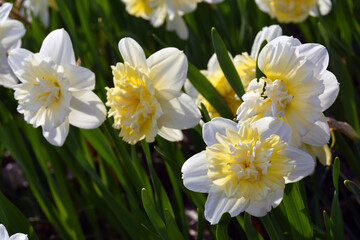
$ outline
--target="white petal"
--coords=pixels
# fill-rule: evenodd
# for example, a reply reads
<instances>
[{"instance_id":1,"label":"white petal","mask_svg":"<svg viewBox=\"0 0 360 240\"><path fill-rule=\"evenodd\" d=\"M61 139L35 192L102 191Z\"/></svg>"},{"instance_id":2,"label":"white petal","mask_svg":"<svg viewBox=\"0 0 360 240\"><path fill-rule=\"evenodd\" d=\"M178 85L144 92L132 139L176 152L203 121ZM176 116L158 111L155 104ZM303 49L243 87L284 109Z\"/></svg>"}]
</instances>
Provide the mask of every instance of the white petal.
<instances>
[{"instance_id":1,"label":"white petal","mask_svg":"<svg viewBox=\"0 0 360 240\"><path fill-rule=\"evenodd\" d=\"M26 234L18 233L15 234L10 237L10 240L28 240L28 238Z\"/></svg>"},{"instance_id":2,"label":"white petal","mask_svg":"<svg viewBox=\"0 0 360 240\"><path fill-rule=\"evenodd\" d=\"M23 61L28 57L33 54L33 53L25 49L19 48L18 48L9 52L8 61L9 64L15 74L16 74L16 72L23 69Z\"/></svg>"},{"instance_id":3,"label":"white petal","mask_svg":"<svg viewBox=\"0 0 360 240\"><path fill-rule=\"evenodd\" d=\"M13 87L18 81L11 68L8 63L6 53L4 49L0 47L0 85L9 88Z\"/></svg>"},{"instance_id":4,"label":"white petal","mask_svg":"<svg viewBox=\"0 0 360 240\"><path fill-rule=\"evenodd\" d=\"M0 8L0 24L7 20L10 13L13 5L9 3L6 2L2 4Z\"/></svg>"},{"instance_id":5,"label":"white petal","mask_svg":"<svg viewBox=\"0 0 360 240\"><path fill-rule=\"evenodd\" d=\"M221 71L222 71L219 63L217 57L218 56L214 53L209 60L207 65L207 69L210 76L214 75L216 72Z\"/></svg>"},{"instance_id":6,"label":"white petal","mask_svg":"<svg viewBox=\"0 0 360 240\"><path fill-rule=\"evenodd\" d=\"M321 79L322 79L325 86L325 90L324 91L319 97L319 98L321 102L322 111L324 111L328 109L335 101L339 93L339 83L337 80L336 76L332 73L326 70L323 74Z\"/></svg>"},{"instance_id":7,"label":"white petal","mask_svg":"<svg viewBox=\"0 0 360 240\"><path fill-rule=\"evenodd\" d=\"M260 9L264 12L268 13L270 12L269 3L268 5L267 1L261 0L255 0L256 3Z\"/></svg>"},{"instance_id":8,"label":"white petal","mask_svg":"<svg viewBox=\"0 0 360 240\"><path fill-rule=\"evenodd\" d=\"M191 12L195 10L197 5L197 2L193 0L167 0L168 6L169 6L172 4L175 11L180 14L183 15L183 14Z\"/></svg>"},{"instance_id":9,"label":"white petal","mask_svg":"<svg viewBox=\"0 0 360 240\"><path fill-rule=\"evenodd\" d=\"M189 32L186 24L182 16L179 16L177 13L174 18L170 20L170 18L167 18L167 20L166 29L169 31L176 31L177 35L181 38L180 39L184 40L188 39L189 35Z\"/></svg>"},{"instance_id":10,"label":"white petal","mask_svg":"<svg viewBox=\"0 0 360 240\"><path fill-rule=\"evenodd\" d=\"M199 96L199 92L196 89L187 78L184 85L184 88L187 94L192 98L195 102L198 96Z\"/></svg>"},{"instance_id":11,"label":"white petal","mask_svg":"<svg viewBox=\"0 0 360 240\"><path fill-rule=\"evenodd\" d=\"M39 53L44 56L50 57L51 58L58 64L64 65L69 64L76 65L75 57L73 48L70 37L67 32L63 29L58 29L53 31L45 38L43 42Z\"/></svg>"},{"instance_id":12,"label":"white petal","mask_svg":"<svg viewBox=\"0 0 360 240\"><path fill-rule=\"evenodd\" d=\"M50 131L46 131L43 127L43 135L48 142L53 145L61 147L63 144L68 134L69 130L69 122L67 118L59 127L55 128Z\"/></svg>"},{"instance_id":13,"label":"white petal","mask_svg":"<svg viewBox=\"0 0 360 240\"><path fill-rule=\"evenodd\" d=\"M87 129L91 129L99 127L102 124L106 117L106 109L103 103L97 95L91 91L85 91L81 92L74 92L70 104L70 109L71 111L69 115L69 121L71 125L81 128Z\"/></svg>"},{"instance_id":14,"label":"white petal","mask_svg":"<svg viewBox=\"0 0 360 240\"><path fill-rule=\"evenodd\" d=\"M208 178L207 174L208 170L208 165L209 163L206 157L205 151L199 152L201 153L196 154L187 160L182 167L181 172L183 173L182 177L184 184L185 187L192 191L205 193L210 191L211 186L213 185L212 181Z\"/></svg>"},{"instance_id":15,"label":"white petal","mask_svg":"<svg viewBox=\"0 0 360 240\"><path fill-rule=\"evenodd\" d=\"M136 41L131 38L124 38L119 41L118 46L120 52L125 62L127 62L132 66L141 69L143 72L148 73L148 68L147 66L145 54L142 48Z\"/></svg>"},{"instance_id":16,"label":"white petal","mask_svg":"<svg viewBox=\"0 0 360 240\"><path fill-rule=\"evenodd\" d=\"M16 48L20 46L21 44L21 38L24 36L25 32L25 28L23 24L20 21L16 20L8 19L8 20L4 22L1 26L0 37L0 42L3 47L8 51Z\"/></svg>"},{"instance_id":17,"label":"white petal","mask_svg":"<svg viewBox=\"0 0 360 240\"><path fill-rule=\"evenodd\" d=\"M253 216L258 217L262 217L266 215L271 209L277 207L281 202L283 197L284 189L280 189L275 192L273 192L269 193L265 200L256 202L252 201L250 202L248 207L244 210L248 213Z\"/></svg>"},{"instance_id":18,"label":"white petal","mask_svg":"<svg viewBox=\"0 0 360 240\"><path fill-rule=\"evenodd\" d=\"M244 211L248 204L248 201L244 198L230 198L225 195L224 191L215 190L211 189L208 196L205 206L205 218L212 224L217 224L219 221L223 213L228 212L233 217L238 215L242 212Z\"/></svg>"},{"instance_id":19,"label":"white petal","mask_svg":"<svg viewBox=\"0 0 360 240\"><path fill-rule=\"evenodd\" d=\"M187 58L183 52L175 48L164 48L151 55L147 60L147 64L150 70L150 78L152 79L154 88L159 91L163 89L170 89L178 91L181 89L186 79L188 66Z\"/></svg>"},{"instance_id":20,"label":"white petal","mask_svg":"<svg viewBox=\"0 0 360 240\"><path fill-rule=\"evenodd\" d=\"M4 225L2 224L0 224L0 239L3 240L8 240L9 238L8 232L7 231Z\"/></svg>"},{"instance_id":21,"label":"white petal","mask_svg":"<svg viewBox=\"0 0 360 240\"><path fill-rule=\"evenodd\" d=\"M291 141L292 131L290 126L284 122L277 118L269 117L265 117L258 120L251 124L253 126L251 127L256 127L261 135L262 139L268 138L270 135L275 134L279 136L282 140L289 144L290 144Z\"/></svg>"},{"instance_id":22,"label":"white petal","mask_svg":"<svg viewBox=\"0 0 360 240\"><path fill-rule=\"evenodd\" d=\"M239 126L233 121L231 120L219 117L215 117L217 118L213 118L210 122L205 123L203 127L203 138L205 142L208 146L218 143L217 139L216 138L216 133L218 133L224 136L226 136L226 129L230 129L236 131L238 131Z\"/></svg>"},{"instance_id":23,"label":"white petal","mask_svg":"<svg viewBox=\"0 0 360 240\"><path fill-rule=\"evenodd\" d=\"M319 12L318 9L319 8L321 15L326 15L330 12L332 5L331 0L318 0L317 3L317 5L310 9L309 14L314 17L319 16Z\"/></svg>"},{"instance_id":24,"label":"white petal","mask_svg":"<svg viewBox=\"0 0 360 240\"><path fill-rule=\"evenodd\" d=\"M306 43L308 44L303 44L297 47L299 51L299 55L304 57L313 64L313 70L315 75L318 76L324 72L328 66L329 60L329 55L325 47L319 44L311 43Z\"/></svg>"},{"instance_id":25,"label":"white petal","mask_svg":"<svg viewBox=\"0 0 360 240\"><path fill-rule=\"evenodd\" d=\"M171 99L161 99L160 104L163 111L163 115L158 119L158 126L162 126L170 128L179 129L186 129L191 128L198 124L202 115L191 97L181 92L179 96Z\"/></svg>"},{"instance_id":26,"label":"white petal","mask_svg":"<svg viewBox=\"0 0 360 240\"><path fill-rule=\"evenodd\" d=\"M301 43L298 39L291 37L285 36L281 36L272 40L265 46L264 47L259 54L258 59L258 65L260 69L260 70L264 72L264 64L272 64L271 60L274 61L278 61L282 56L281 54L290 50L295 47L296 47L302 44ZM287 66L277 66L280 68L284 68ZM286 55L282 57L285 59Z\"/></svg>"},{"instance_id":27,"label":"white petal","mask_svg":"<svg viewBox=\"0 0 360 240\"><path fill-rule=\"evenodd\" d=\"M330 131L329 126L325 117L322 113L321 116L320 120L316 121L306 135L304 136L302 140L303 142L313 146L317 146L319 147L324 145L328 143L330 139Z\"/></svg>"},{"instance_id":28,"label":"white petal","mask_svg":"<svg viewBox=\"0 0 360 240\"><path fill-rule=\"evenodd\" d=\"M162 127L158 130L158 134L162 137L169 141L175 142L184 140L183 139L183 135L181 130L169 128L163 127Z\"/></svg>"},{"instance_id":29,"label":"white petal","mask_svg":"<svg viewBox=\"0 0 360 240\"><path fill-rule=\"evenodd\" d=\"M315 167L315 162L311 155L306 152L293 147L288 146L284 152L287 157L291 159L290 163L295 166L295 167L291 173L286 177L285 178L285 183L291 183L299 181L313 172Z\"/></svg>"},{"instance_id":30,"label":"white petal","mask_svg":"<svg viewBox=\"0 0 360 240\"><path fill-rule=\"evenodd\" d=\"M262 28L262 29L256 36L252 47L250 56L251 56L255 61L259 52L262 43L265 39L268 43L269 42L277 37L281 36L282 34L282 30L280 26L278 25L270 25L272 26Z\"/></svg>"},{"instance_id":31,"label":"white petal","mask_svg":"<svg viewBox=\"0 0 360 240\"><path fill-rule=\"evenodd\" d=\"M69 91L80 91L87 90L89 91L94 89L95 87L95 75L93 72L86 68L79 66L68 64L69 65L64 65L64 75L66 76L70 83Z\"/></svg>"}]
</instances>

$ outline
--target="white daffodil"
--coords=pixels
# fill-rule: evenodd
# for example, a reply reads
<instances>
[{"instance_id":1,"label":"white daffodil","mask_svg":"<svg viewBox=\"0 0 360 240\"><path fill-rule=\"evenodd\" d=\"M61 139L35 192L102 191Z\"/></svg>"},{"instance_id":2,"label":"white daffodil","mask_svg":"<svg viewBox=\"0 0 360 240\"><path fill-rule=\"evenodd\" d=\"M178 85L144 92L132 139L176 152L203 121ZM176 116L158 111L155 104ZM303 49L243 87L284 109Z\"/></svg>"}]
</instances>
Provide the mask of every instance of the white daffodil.
<instances>
[{"instance_id":1,"label":"white daffodil","mask_svg":"<svg viewBox=\"0 0 360 240\"><path fill-rule=\"evenodd\" d=\"M131 38L122 38L119 43L119 50L125 62L112 67L114 79L114 88L107 88L107 101L106 105L110 107L108 117L114 117L114 122L113 127L117 129L121 128L120 135L128 143L133 144L145 138L147 142L152 142L157 134L170 141L180 141L183 137L181 130L193 127L199 123L201 115L192 99L187 95L180 92L187 75L187 59L184 53L175 48L165 48L155 53L146 59L144 52L140 45Z\"/></svg>"},{"instance_id":2,"label":"white daffodil","mask_svg":"<svg viewBox=\"0 0 360 240\"><path fill-rule=\"evenodd\" d=\"M8 61L14 73L19 79L21 83L14 87L15 93L15 98L19 103L17 110L24 115L24 119L35 127L42 127L44 137L52 144L58 146L62 146L68 134L69 128L69 124L81 128L89 129L99 127L105 119L106 115L106 110L104 105L95 93L92 92L95 86L95 76L93 72L81 66L76 66L75 56L70 38L66 31L61 28L52 32L44 39L39 53L33 53L25 49L20 48L12 50L9 55Z\"/></svg>"},{"instance_id":3,"label":"white daffodil","mask_svg":"<svg viewBox=\"0 0 360 240\"><path fill-rule=\"evenodd\" d=\"M296 39L292 37L281 36L269 42L261 51L258 58L258 66L265 76L259 79L255 79L250 82L246 92L243 96L243 102L237 112L239 121L253 121L260 118L268 116L277 117L289 124L293 133L292 144L298 147L303 143L318 147L323 146L327 143L330 137L330 129L322 112L329 108L335 100L339 91L339 84L335 76L330 72L326 70L329 61L329 57L326 48L319 44L302 44Z\"/></svg>"},{"instance_id":4,"label":"white daffodil","mask_svg":"<svg viewBox=\"0 0 360 240\"><path fill-rule=\"evenodd\" d=\"M203 125L203 138L207 146L205 150L188 159L182 168L184 186L195 192L209 193L205 206L205 218L212 224L217 224L223 212L229 212L231 216L235 216L244 211L256 217L262 217L274 207L278 206L282 200L285 184L298 181L310 174L313 170L315 164L311 156L302 150L289 146L291 139L291 128L281 120L268 116L250 124L246 123L239 125L229 119L215 118Z\"/></svg>"},{"instance_id":5,"label":"white daffodil","mask_svg":"<svg viewBox=\"0 0 360 240\"><path fill-rule=\"evenodd\" d=\"M184 40L188 38L189 32L183 17L184 14L189 13L195 10L198 2L202 2L202 0L121 0L125 3L127 12L132 15L137 17L141 17L147 20L150 20L151 24L155 27L159 27L166 21L167 23L166 28L170 31L176 31L179 37ZM224 0L204 0L205 2L210 3L218 3Z\"/></svg>"},{"instance_id":6,"label":"white daffodil","mask_svg":"<svg viewBox=\"0 0 360 240\"><path fill-rule=\"evenodd\" d=\"M10 237L9 236L7 231L4 225L2 224L0 224L0 239L3 240L28 240L28 238L26 234L18 233L15 234Z\"/></svg>"},{"instance_id":7,"label":"white daffodil","mask_svg":"<svg viewBox=\"0 0 360 240\"><path fill-rule=\"evenodd\" d=\"M244 87L246 89L251 80L253 80L256 76L256 61L261 45L264 40L270 41L277 37L282 35L282 29L277 25L273 25L268 27L265 27L256 35L254 43L252 47L250 55L246 52L236 56L234 58L229 54L230 58L232 59ZM229 107L231 111L235 114L242 101L239 99L227 80L223 73L217 58L216 54L213 54L207 65L207 70L202 70L202 72L216 89L223 98ZM211 118L217 117L221 116L217 112L205 98L197 92L197 91L189 81L186 81L185 85L185 89L188 94L193 97L197 104L203 103L207 109Z\"/></svg>"},{"instance_id":8,"label":"white daffodil","mask_svg":"<svg viewBox=\"0 0 360 240\"><path fill-rule=\"evenodd\" d=\"M8 17L12 8L12 4L8 3L4 3L0 8L0 85L10 88L17 83L17 80L8 64L7 57L7 52L12 49L20 47L21 43L21 39L25 33L25 29L23 25L20 21L9 19Z\"/></svg>"},{"instance_id":9,"label":"white daffodil","mask_svg":"<svg viewBox=\"0 0 360 240\"><path fill-rule=\"evenodd\" d=\"M28 20L31 22L32 21L31 14L32 13L35 17L40 16L41 21L44 23L45 27L49 27L49 6L51 6L55 8L57 8L56 2L53 0L24 0L23 6L24 6L27 11Z\"/></svg>"},{"instance_id":10,"label":"white daffodil","mask_svg":"<svg viewBox=\"0 0 360 240\"><path fill-rule=\"evenodd\" d=\"M303 1L295 0L255 0L259 8L263 11L269 14L272 18L276 18L280 22L286 23L293 22L295 23L303 21L310 15L315 17L320 15L324 15L328 14L331 9L332 5L331 0L301 0Z\"/></svg>"}]
</instances>

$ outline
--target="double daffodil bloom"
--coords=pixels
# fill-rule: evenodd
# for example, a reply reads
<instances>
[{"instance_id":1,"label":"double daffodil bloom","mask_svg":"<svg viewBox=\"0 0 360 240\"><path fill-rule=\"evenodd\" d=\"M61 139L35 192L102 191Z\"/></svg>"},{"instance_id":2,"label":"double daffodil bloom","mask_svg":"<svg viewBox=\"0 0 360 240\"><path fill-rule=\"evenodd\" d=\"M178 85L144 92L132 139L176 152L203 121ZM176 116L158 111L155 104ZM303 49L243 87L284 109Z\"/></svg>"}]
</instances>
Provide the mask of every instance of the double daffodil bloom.
<instances>
[{"instance_id":1,"label":"double daffodil bloom","mask_svg":"<svg viewBox=\"0 0 360 240\"><path fill-rule=\"evenodd\" d=\"M237 113L239 121L254 121L260 118L270 116L279 118L289 124L293 131L292 145L298 147L303 143L319 147L323 146L329 141L330 135L329 127L322 112L331 106L337 97L339 90L339 84L336 78L331 72L326 70L329 61L329 57L325 47L319 44L301 44L300 41L292 37L281 36L269 42L262 50L259 55L258 62L258 66L265 76L259 79L255 79L250 82L246 92L242 97L244 101L239 108Z\"/></svg>"},{"instance_id":2,"label":"double daffodil bloom","mask_svg":"<svg viewBox=\"0 0 360 240\"><path fill-rule=\"evenodd\" d=\"M259 8L263 11L269 14L272 18L276 18L279 22L286 23L292 22L297 23L303 21L310 15L315 17L320 15L324 15L328 14L331 9L332 4L330 0L300 0L302 1L296 0L255 0Z\"/></svg>"},{"instance_id":3,"label":"double daffodil bloom","mask_svg":"<svg viewBox=\"0 0 360 240\"><path fill-rule=\"evenodd\" d=\"M69 36L65 30L60 29L52 32L44 39L39 53L33 53L25 49L20 48L12 50L9 55L8 61L14 73L19 79L21 83L13 87L15 91L15 98L19 103L17 110L24 115L24 119L35 127L42 127L43 135L50 144L57 146L62 146L68 134L69 128L69 124L81 128L90 129L99 127L105 119L106 115L106 110L104 105L95 93L92 92L95 86L95 76L93 72L81 66L77 66L71 41Z\"/></svg>"},{"instance_id":4,"label":"double daffodil bloom","mask_svg":"<svg viewBox=\"0 0 360 240\"><path fill-rule=\"evenodd\" d=\"M0 224L0 239L3 240L28 240L28 238L26 234L21 233L17 233L9 237L9 235L4 225L2 224Z\"/></svg>"},{"instance_id":5,"label":"double daffodil bloom","mask_svg":"<svg viewBox=\"0 0 360 240\"><path fill-rule=\"evenodd\" d=\"M184 186L195 192L209 193L205 206L205 218L212 224L217 224L223 212L229 212L231 216L235 216L244 211L256 217L262 217L274 207L278 206L282 200L285 184L298 181L310 174L313 170L315 163L309 154L296 148L289 146L291 139L291 128L281 120L271 117L266 117L250 124L246 123L239 125L229 119L215 118L203 125L203 138L207 146L205 150L188 159L182 168Z\"/></svg>"},{"instance_id":6,"label":"double daffodil bloom","mask_svg":"<svg viewBox=\"0 0 360 240\"><path fill-rule=\"evenodd\" d=\"M21 39L25 33L25 29L23 24L19 21L10 19L8 18L12 8L12 4L8 3L4 3L0 8L0 85L10 88L18 82L10 67L7 60L7 52L13 49L20 47L21 43Z\"/></svg>"},{"instance_id":7,"label":"double daffodil bloom","mask_svg":"<svg viewBox=\"0 0 360 240\"><path fill-rule=\"evenodd\" d=\"M121 128L120 135L127 143L134 144L145 138L147 142L153 142L157 134L170 141L179 141L183 139L181 129L185 129L193 127L199 123L201 115L192 99L187 95L180 91L186 79L188 62L184 53L175 48L165 48L155 53L146 59L143 49L137 42L130 38L125 38L120 40L119 45L119 50L125 62L112 67L114 83L114 88L107 88L107 100L106 105L110 107L108 114L109 117L114 117L114 122L113 127L117 129Z\"/></svg>"},{"instance_id":8,"label":"double daffodil bloom","mask_svg":"<svg viewBox=\"0 0 360 240\"><path fill-rule=\"evenodd\" d=\"M189 33L185 22L182 16L195 10L198 2L202 2L202 0L121 0L125 3L127 12L132 15L137 17L141 17L147 20L149 20L154 27L158 27L162 25L166 19L167 24L166 26L167 30L172 31L176 31L179 37L184 40L188 38ZM204 0L205 2L210 3L218 3L223 1L221 0Z\"/></svg>"}]
</instances>

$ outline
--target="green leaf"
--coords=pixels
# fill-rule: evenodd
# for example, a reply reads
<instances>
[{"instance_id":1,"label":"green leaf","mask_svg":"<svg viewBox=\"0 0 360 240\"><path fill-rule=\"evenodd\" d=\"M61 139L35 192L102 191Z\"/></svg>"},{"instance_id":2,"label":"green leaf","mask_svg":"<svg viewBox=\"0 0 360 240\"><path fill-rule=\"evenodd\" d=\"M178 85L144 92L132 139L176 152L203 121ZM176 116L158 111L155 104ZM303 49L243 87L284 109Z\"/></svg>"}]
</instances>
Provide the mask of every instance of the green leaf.
<instances>
[{"instance_id":1,"label":"green leaf","mask_svg":"<svg viewBox=\"0 0 360 240\"><path fill-rule=\"evenodd\" d=\"M244 216L240 215L239 214L236 218L238 222L244 231L248 239L261 240L263 239L259 232L256 231L252 224L251 217L248 213L247 214L245 211Z\"/></svg>"},{"instance_id":2,"label":"green leaf","mask_svg":"<svg viewBox=\"0 0 360 240\"><path fill-rule=\"evenodd\" d=\"M325 210L323 212L323 216L325 224L326 232L327 230L328 239L330 239L332 234L331 233L331 223L330 218Z\"/></svg>"},{"instance_id":3,"label":"green leaf","mask_svg":"<svg viewBox=\"0 0 360 240\"><path fill-rule=\"evenodd\" d=\"M360 204L360 187L352 181L350 180L346 180L345 179L344 184L348 190L354 194L358 203Z\"/></svg>"},{"instance_id":4,"label":"green leaf","mask_svg":"<svg viewBox=\"0 0 360 240\"><path fill-rule=\"evenodd\" d=\"M217 32L215 28L212 28L211 32L212 40L216 55L219 62L221 68L227 80L236 93L241 100L243 98L242 97L245 92L242 82L233 62L230 57L227 49L224 42L223 41Z\"/></svg>"},{"instance_id":5,"label":"green leaf","mask_svg":"<svg viewBox=\"0 0 360 240\"><path fill-rule=\"evenodd\" d=\"M260 219L264 226L271 240L275 239L279 240L284 239L284 237L282 233L282 231L279 224L276 221L274 222L275 219L270 217L271 212L261 218Z\"/></svg>"},{"instance_id":6,"label":"green leaf","mask_svg":"<svg viewBox=\"0 0 360 240\"><path fill-rule=\"evenodd\" d=\"M308 209L303 200L303 198L300 192L300 187L299 182L295 182L297 183L287 184L286 186L282 203L285 207L287 217L291 227L292 239L312 239L313 235L313 231Z\"/></svg>"},{"instance_id":7,"label":"green leaf","mask_svg":"<svg viewBox=\"0 0 360 240\"><path fill-rule=\"evenodd\" d=\"M341 210L339 202L337 190L336 192L335 190L334 195L331 210L331 218L330 216L331 223L332 239L336 239L334 240L340 239L344 239L344 224L341 212Z\"/></svg>"},{"instance_id":8,"label":"green leaf","mask_svg":"<svg viewBox=\"0 0 360 240\"><path fill-rule=\"evenodd\" d=\"M193 65L189 62L188 69L188 77L191 83L197 90L215 109L220 115L226 118L232 119L233 115L231 111L224 100L218 92L205 76Z\"/></svg>"},{"instance_id":9,"label":"green leaf","mask_svg":"<svg viewBox=\"0 0 360 240\"><path fill-rule=\"evenodd\" d=\"M197 240L202 240L203 238L204 222L203 211L201 209L197 208L198 217L197 230Z\"/></svg>"},{"instance_id":10,"label":"green leaf","mask_svg":"<svg viewBox=\"0 0 360 240\"><path fill-rule=\"evenodd\" d=\"M21 213L17 207L10 202L3 194L4 193L0 192L0 223L4 224L5 225L8 232L17 233L22 233L27 234L30 240L38 240L38 237L35 232L33 228L30 224L26 217Z\"/></svg>"},{"instance_id":11,"label":"green leaf","mask_svg":"<svg viewBox=\"0 0 360 240\"><path fill-rule=\"evenodd\" d=\"M336 190L338 193L338 183L340 171L340 161L338 157L336 157L334 161L333 168L333 183Z\"/></svg>"},{"instance_id":12,"label":"green leaf","mask_svg":"<svg viewBox=\"0 0 360 240\"><path fill-rule=\"evenodd\" d=\"M201 110L203 118L203 120L205 123L211 121L211 118L208 112L208 111L203 103L201 103Z\"/></svg>"},{"instance_id":13,"label":"green leaf","mask_svg":"<svg viewBox=\"0 0 360 240\"><path fill-rule=\"evenodd\" d=\"M142 191L142 199L143 205L148 217L160 236L164 239L167 239L168 237L166 228L165 224L160 216L156 210L145 188L143 188Z\"/></svg>"},{"instance_id":14,"label":"green leaf","mask_svg":"<svg viewBox=\"0 0 360 240\"><path fill-rule=\"evenodd\" d=\"M258 60L259 54L258 54L256 61L256 78L259 79L262 77L265 77L265 75L260 69L258 65ZM261 52L261 51L267 43L267 40L264 40L261 44L260 48L259 49L259 53Z\"/></svg>"},{"instance_id":15,"label":"green leaf","mask_svg":"<svg viewBox=\"0 0 360 240\"><path fill-rule=\"evenodd\" d=\"M166 209L165 208L164 213L165 221L167 229L168 235L173 237L175 239L180 239L178 240L184 239L184 238L175 221L173 217L170 212Z\"/></svg>"},{"instance_id":16,"label":"green leaf","mask_svg":"<svg viewBox=\"0 0 360 240\"><path fill-rule=\"evenodd\" d=\"M227 212L226 212L224 213L223 213L220 219L218 225L217 223L216 234L216 238L218 239L222 239L226 240L230 239L229 235L228 234L228 225L231 219L231 215Z\"/></svg>"}]
</instances>

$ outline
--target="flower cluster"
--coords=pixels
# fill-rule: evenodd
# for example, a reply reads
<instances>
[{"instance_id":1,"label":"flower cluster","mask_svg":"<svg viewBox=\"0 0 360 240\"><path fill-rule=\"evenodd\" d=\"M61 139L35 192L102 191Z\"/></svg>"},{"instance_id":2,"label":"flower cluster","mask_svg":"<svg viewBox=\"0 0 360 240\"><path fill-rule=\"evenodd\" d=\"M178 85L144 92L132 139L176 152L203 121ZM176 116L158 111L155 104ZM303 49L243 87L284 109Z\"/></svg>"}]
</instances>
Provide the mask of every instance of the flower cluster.
<instances>
[{"instance_id":1,"label":"flower cluster","mask_svg":"<svg viewBox=\"0 0 360 240\"><path fill-rule=\"evenodd\" d=\"M195 10L198 3L204 1L208 3L218 3L224 0L121 0L126 4L126 9L129 14L149 20L154 27L158 27L162 25L166 19L167 24L166 26L167 30L171 31L175 31L181 39L187 39L189 34L188 29L185 22L183 18L182 18L184 14L189 13Z\"/></svg>"},{"instance_id":2,"label":"flower cluster","mask_svg":"<svg viewBox=\"0 0 360 240\"><path fill-rule=\"evenodd\" d=\"M207 145L206 150L195 155L186 161L182 168L184 184L190 190L209 193L205 208L205 217L213 224L217 224L223 212L229 212L231 216L235 216L244 211L254 216L263 216L281 202L286 183L298 181L314 171L315 162L314 158L326 151L327 144L330 138L330 130L323 113L328 108L334 103L339 91L339 84L336 78L330 71L326 70L330 58L324 46L317 44L302 44L296 38L283 36L280 27L275 25L263 29L257 36L250 56L243 54L237 58L248 59L252 63L252 81L242 83L247 86L246 92L242 97L243 101L237 109L237 123L230 120L216 117L203 126L203 138ZM258 80L254 74L256 62L263 75ZM213 83L220 93L227 90L218 88L226 86ZM260 45L263 40L269 41L261 50Z\"/></svg>"}]
</instances>

